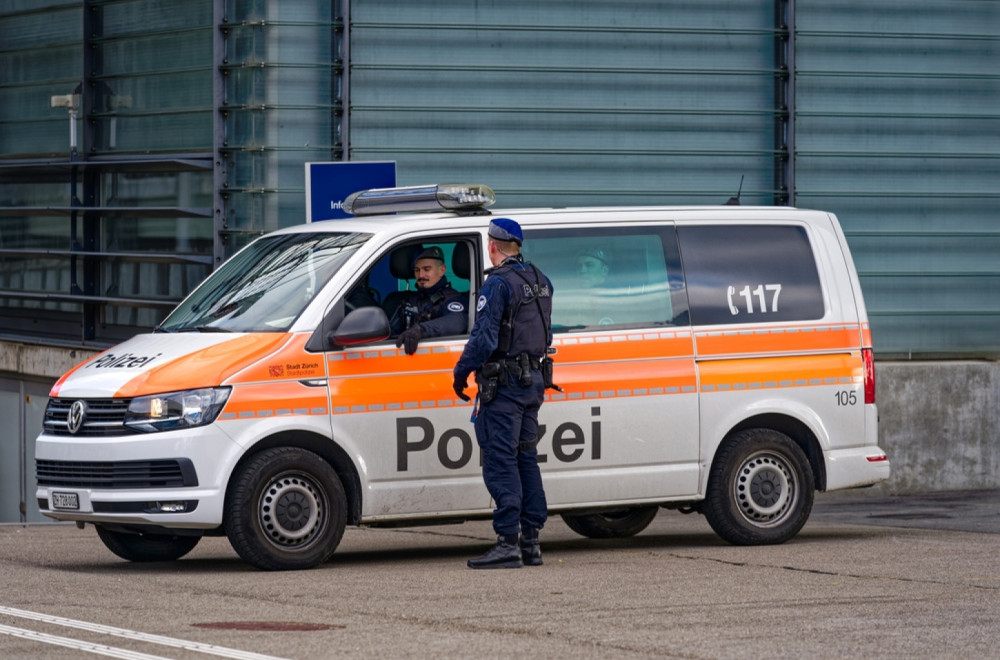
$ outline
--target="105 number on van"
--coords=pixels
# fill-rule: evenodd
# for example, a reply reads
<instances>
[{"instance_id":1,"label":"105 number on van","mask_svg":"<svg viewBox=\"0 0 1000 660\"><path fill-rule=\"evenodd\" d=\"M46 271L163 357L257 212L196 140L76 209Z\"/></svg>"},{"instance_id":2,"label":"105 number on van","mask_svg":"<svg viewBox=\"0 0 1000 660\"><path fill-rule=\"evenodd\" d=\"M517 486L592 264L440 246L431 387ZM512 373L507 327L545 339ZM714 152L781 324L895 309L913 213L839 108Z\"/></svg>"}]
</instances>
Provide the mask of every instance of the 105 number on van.
<instances>
[{"instance_id":1,"label":"105 number on van","mask_svg":"<svg viewBox=\"0 0 1000 660\"><path fill-rule=\"evenodd\" d=\"M850 391L840 391L835 393L835 396L838 406L855 406L858 400L856 392L852 390Z\"/></svg>"}]
</instances>

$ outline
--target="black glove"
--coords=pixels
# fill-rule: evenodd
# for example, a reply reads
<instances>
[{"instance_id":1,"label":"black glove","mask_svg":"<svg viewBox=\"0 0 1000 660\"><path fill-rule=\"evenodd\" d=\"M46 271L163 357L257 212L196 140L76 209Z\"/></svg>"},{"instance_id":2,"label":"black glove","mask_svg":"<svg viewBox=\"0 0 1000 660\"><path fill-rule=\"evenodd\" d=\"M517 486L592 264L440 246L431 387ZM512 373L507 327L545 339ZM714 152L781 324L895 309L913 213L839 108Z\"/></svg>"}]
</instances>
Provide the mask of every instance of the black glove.
<instances>
[{"instance_id":1,"label":"black glove","mask_svg":"<svg viewBox=\"0 0 1000 660\"><path fill-rule=\"evenodd\" d=\"M470 397L463 392L467 386L468 375L462 377L456 374L454 377L453 389L458 397L465 401L470 401Z\"/></svg>"},{"instance_id":2,"label":"black glove","mask_svg":"<svg viewBox=\"0 0 1000 660\"><path fill-rule=\"evenodd\" d=\"M419 325L415 325L410 328L402 332L398 337L396 343L396 347L404 346L404 350L407 355L411 355L415 353L419 341L422 337L422 333L420 329Z\"/></svg>"}]
</instances>

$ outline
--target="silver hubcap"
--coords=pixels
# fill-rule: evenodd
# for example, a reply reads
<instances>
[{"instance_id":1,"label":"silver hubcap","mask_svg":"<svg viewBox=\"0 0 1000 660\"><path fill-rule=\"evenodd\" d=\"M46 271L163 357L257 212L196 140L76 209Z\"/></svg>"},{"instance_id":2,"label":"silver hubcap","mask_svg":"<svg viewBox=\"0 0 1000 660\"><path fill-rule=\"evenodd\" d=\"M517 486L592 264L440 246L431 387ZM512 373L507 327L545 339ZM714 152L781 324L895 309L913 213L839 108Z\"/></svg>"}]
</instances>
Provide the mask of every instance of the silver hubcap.
<instances>
[{"instance_id":1,"label":"silver hubcap","mask_svg":"<svg viewBox=\"0 0 1000 660\"><path fill-rule=\"evenodd\" d=\"M777 523L788 514L798 497L797 487L794 476L787 463L780 455L765 452L752 455L740 468L733 483L735 500L743 517L752 524L759 526L769 526Z\"/></svg>"},{"instance_id":2,"label":"silver hubcap","mask_svg":"<svg viewBox=\"0 0 1000 660\"><path fill-rule=\"evenodd\" d=\"M325 526L327 516L326 501L322 492L308 476L300 473L290 473L281 475L272 481L262 494L259 505L259 514L262 528L270 541L277 546L286 549L296 549L309 544Z\"/></svg>"}]
</instances>

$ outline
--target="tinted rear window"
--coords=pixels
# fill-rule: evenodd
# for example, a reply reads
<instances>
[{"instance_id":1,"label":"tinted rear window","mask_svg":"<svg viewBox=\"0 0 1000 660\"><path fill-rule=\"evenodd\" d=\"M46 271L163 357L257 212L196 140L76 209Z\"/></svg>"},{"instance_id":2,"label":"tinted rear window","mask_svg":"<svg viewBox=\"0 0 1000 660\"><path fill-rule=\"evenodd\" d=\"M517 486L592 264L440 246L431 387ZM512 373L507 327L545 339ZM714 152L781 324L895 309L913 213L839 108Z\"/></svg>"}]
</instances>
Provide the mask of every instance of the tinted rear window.
<instances>
[{"instance_id":1,"label":"tinted rear window","mask_svg":"<svg viewBox=\"0 0 1000 660\"><path fill-rule=\"evenodd\" d=\"M679 226L677 230L689 299L691 320L694 325L705 325L815 320L824 316L824 301L812 249L805 228L797 226L752 225L713 225L709 226Z\"/></svg>"}]
</instances>

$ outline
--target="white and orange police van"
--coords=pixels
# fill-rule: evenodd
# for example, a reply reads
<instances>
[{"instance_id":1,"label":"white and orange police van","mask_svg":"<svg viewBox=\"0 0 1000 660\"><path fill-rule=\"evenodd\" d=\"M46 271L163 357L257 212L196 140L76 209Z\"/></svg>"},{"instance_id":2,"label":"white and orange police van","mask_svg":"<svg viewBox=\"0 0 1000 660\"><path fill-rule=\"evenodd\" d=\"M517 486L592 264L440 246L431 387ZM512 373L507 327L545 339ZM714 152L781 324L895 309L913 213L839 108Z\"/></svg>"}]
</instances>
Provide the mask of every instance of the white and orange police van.
<instances>
[{"instance_id":1,"label":"white and orange police van","mask_svg":"<svg viewBox=\"0 0 1000 660\"><path fill-rule=\"evenodd\" d=\"M455 522L489 517L493 506L482 481L470 405L454 396L451 374L468 334L423 340L413 356L396 347L387 322L412 284L413 254L429 245L443 248L452 287L466 293L471 310L483 277L492 190L463 184L366 191L345 202L355 217L292 227L260 237L217 269L150 334L140 335L74 368L53 386L36 449L38 507L51 518L94 524L102 541L117 555L135 561L178 559L206 535L226 535L241 558L265 570L313 567L332 556L348 524L368 526ZM831 213L776 207L723 206L514 210L495 212L522 224L525 255L554 282L553 324L557 390L549 390L540 414L539 459L550 509L579 534L594 538L636 535L662 508L702 512L718 535L735 544L778 544L796 535L810 514L815 492L867 486L888 478L889 461L878 445L871 335L859 282L842 230Z\"/></svg>"}]
</instances>

